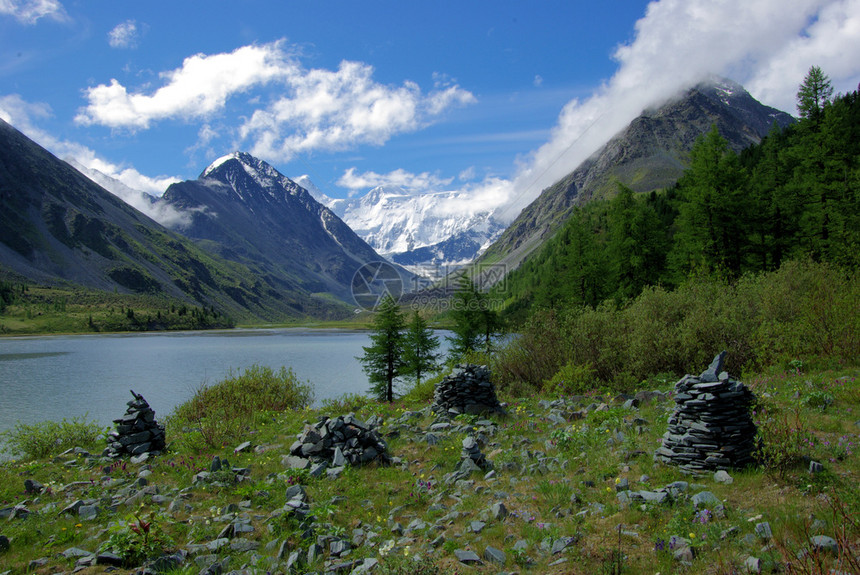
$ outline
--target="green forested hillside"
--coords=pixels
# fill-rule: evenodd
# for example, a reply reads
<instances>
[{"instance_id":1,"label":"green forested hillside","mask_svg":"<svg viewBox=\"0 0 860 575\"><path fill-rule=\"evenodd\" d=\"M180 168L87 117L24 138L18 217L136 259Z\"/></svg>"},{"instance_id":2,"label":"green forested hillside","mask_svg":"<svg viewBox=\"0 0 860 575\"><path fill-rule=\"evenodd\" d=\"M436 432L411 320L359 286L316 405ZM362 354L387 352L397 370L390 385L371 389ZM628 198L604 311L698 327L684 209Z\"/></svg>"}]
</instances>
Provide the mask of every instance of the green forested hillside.
<instances>
[{"instance_id":1,"label":"green forested hillside","mask_svg":"<svg viewBox=\"0 0 860 575\"><path fill-rule=\"evenodd\" d=\"M621 185L615 198L579 206L561 231L536 255L511 274L496 295L504 299L509 316L522 319L527 310L585 304L593 306L611 298L620 302L636 296L646 285L679 286L692 275L717 275L731 280L746 273L775 270L788 259L808 258L855 270L860 262L860 96L855 91L823 104L792 127L774 131L759 144L735 154L715 129L699 139L692 151L690 166L674 188L639 196Z\"/></svg>"}]
</instances>

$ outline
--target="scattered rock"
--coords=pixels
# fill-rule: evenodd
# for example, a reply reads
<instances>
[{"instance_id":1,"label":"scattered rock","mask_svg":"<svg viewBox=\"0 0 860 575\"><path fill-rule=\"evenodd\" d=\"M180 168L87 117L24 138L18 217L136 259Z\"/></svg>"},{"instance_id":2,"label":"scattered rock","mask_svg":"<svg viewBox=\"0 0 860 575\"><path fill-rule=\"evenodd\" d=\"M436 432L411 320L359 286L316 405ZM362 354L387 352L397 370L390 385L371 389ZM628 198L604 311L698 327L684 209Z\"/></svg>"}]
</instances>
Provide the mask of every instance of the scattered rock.
<instances>
[{"instance_id":1,"label":"scattered rock","mask_svg":"<svg viewBox=\"0 0 860 575\"><path fill-rule=\"evenodd\" d=\"M472 551L460 549L455 549L454 554L458 561L467 565L483 565L483 563L478 555Z\"/></svg>"},{"instance_id":2,"label":"scattered rock","mask_svg":"<svg viewBox=\"0 0 860 575\"><path fill-rule=\"evenodd\" d=\"M702 491L692 496L691 500L694 506L695 507L715 505L719 505L721 502L714 494L708 491Z\"/></svg>"},{"instance_id":3,"label":"scattered rock","mask_svg":"<svg viewBox=\"0 0 860 575\"><path fill-rule=\"evenodd\" d=\"M755 573L756 574L761 573L761 560L755 557L751 556L746 559L745 564L746 569L751 573Z\"/></svg>"},{"instance_id":4,"label":"scattered rock","mask_svg":"<svg viewBox=\"0 0 860 575\"><path fill-rule=\"evenodd\" d=\"M483 559L489 562L502 566L506 565L506 554L502 551L498 549L491 546L487 546L484 551L483 555Z\"/></svg>"},{"instance_id":5,"label":"scattered rock","mask_svg":"<svg viewBox=\"0 0 860 575\"><path fill-rule=\"evenodd\" d=\"M44 487L40 482L30 479L26 479L24 482L25 493L29 495L35 495L41 493Z\"/></svg>"},{"instance_id":6,"label":"scattered rock","mask_svg":"<svg viewBox=\"0 0 860 575\"><path fill-rule=\"evenodd\" d=\"M724 470L717 470L714 475L714 481L718 483L727 484L733 484L733 478Z\"/></svg>"},{"instance_id":7,"label":"scattered rock","mask_svg":"<svg viewBox=\"0 0 860 575\"><path fill-rule=\"evenodd\" d=\"M292 446L290 452L294 459L288 460L291 465L302 465L300 458L310 462L312 476L321 476L328 467L341 467L346 464L355 465L362 465L375 461L385 464L391 463L391 458L387 452L387 445L376 429L375 425L363 422L352 414L332 419L324 416L315 424L306 426L299 438Z\"/></svg>"},{"instance_id":8,"label":"scattered rock","mask_svg":"<svg viewBox=\"0 0 860 575\"><path fill-rule=\"evenodd\" d=\"M486 523L482 521L472 521L470 524L470 530L474 533L479 533L486 527Z\"/></svg>"},{"instance_id":9,"label":"scattered rock","mask_svg":"<svg viewBox=\"0 0 860 575\"><path fill-rule=\"evenodd\" d=\"M822 472L824 471L824 467L821 463L814 461L810 461L809 464L809 473L813 474Z\"/></svg>"},{"instance_id":10,"label":"scattered rock","mask_svg":"<svg viewBox=\"0 0 860 575\"><path fill-rule=\"evenodd\" d=\"M819 551L829 552L837 555L839 551L839 546L835 539L827 536L818 535L810 537L810 541L814 550Z\"/></svg>"},{"instance_id":11,"label":"scattered rock","mask_svg":"<svg viewBox=\"0 0 860 575\"><path fill-rule=\"evenodd\" d=\"M762 522L756 524L755 528L755 532L761 539L768 540L772 539L773 536L771 526L770 528L769 522Z\"/></svg>"},{"instance_id":12,"label":"scattered rock","mask_svg":"<svg viewBox=\"0 0 860 575\"><path fill-rule=\"evenodd\" d=\"M499 502L492 505L490 509L490 514L493 519L500 521L504 520L508 515L509 513L504 503Z\"/></svg>"}]
</instances>

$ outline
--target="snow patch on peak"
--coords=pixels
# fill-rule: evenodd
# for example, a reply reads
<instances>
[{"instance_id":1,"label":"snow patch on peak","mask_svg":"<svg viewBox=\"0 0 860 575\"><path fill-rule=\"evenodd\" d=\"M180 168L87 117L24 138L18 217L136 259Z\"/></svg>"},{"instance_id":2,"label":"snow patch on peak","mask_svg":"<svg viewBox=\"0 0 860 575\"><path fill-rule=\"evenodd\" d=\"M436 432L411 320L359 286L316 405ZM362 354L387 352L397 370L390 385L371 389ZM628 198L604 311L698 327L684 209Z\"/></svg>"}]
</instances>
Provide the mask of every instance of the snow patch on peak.
<instances>
[{"instance_id":1,"label":"snow patch on peak","mask_svg":"<svg viewBox=\"0 0 860 575\"><path fill-rule=\"evenodd\" d=\"M201 179L209 176L209 174L228 161L234 159L238 160L240 156L240 152L234 152L220 157L214 161L205 169L201 175Z\"/></svg>"}]
</instances>

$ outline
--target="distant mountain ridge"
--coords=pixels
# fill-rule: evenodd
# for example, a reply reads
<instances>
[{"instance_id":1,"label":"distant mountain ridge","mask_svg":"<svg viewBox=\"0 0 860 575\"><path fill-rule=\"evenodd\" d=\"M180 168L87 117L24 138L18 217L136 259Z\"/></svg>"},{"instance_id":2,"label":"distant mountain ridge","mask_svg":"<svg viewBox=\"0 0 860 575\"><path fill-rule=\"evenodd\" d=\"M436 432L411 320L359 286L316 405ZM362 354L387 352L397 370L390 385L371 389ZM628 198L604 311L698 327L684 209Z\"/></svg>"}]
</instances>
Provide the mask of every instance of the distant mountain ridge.
<instances>
[{"instance_id":1,"label":"distant mountain ridge","mask_svg":"<svg viewBox=\"0 0 860 575\"><path fill-rule=\"evenodd\" d=\"M172 184L159 201L189 216L186 220L178 222L171 228L195 240L203 247L228 259L241 262L274 284L318 294L329 293L345 301L351 301L350 286L355 273L362 265L383 259L374 250L329 209L315 200L309 192L265 162L246 153L236 152L218 159L205 169L198 179Z\"/></svg>"},{"instance_id":2,"label":"distant mountain ridge","mask_svg":"<svg viewBox=\"0 0 860 575\"><path fill-rule=\"evenodd\" d=\"M360 236L382 255L394 262L404 265L414 272L432 276L446 273L446 268L454 268L470 263L502 233L504 226L492 217L491 212L463 209L467 204L468 195L463 192L453 191L426 193L409 193L397 186L377 186L359 198L332 199L317 191L318 196ZM451 205L462 206L457 210L452 210ZM305 178L305 182L311 187L316 187Z\"/></svg>"},{"instance_id":3,"label":"distant mountain ridge","mask_svg":"<svg viewBox=\"0 0 860 575\"><path fill-rule=\"evenodd\" d=\"M92 181L70 165L57 158L0 119L0 274L46 285L78 285L102 290L135 293L164 294L192 304L214 306L238 319L272 320L312 316L321 317L341 317L350 311L343 303L314 297L294 285L259 276L244 265L215 256L201 249L188 239L165 228Z\"/></svg>"},{"instance_id":4,"label":"distant mountain ridge","mask_svg":"<svg viewBox=\"0 0 860 575\"><path fill-rule=\"evenodd\" d=\"M687 155L698 137L715 125L733 150L739 151L761 140L775 124L782 128L795 120L788 114L759 103L739 84L726 79L711 78L661 106L646 110L623 130L565 177L543 191L537 199L527 206L482 257L482 261L506 264L512 269L550 237L570 215L575 206L593 199L615 194L618 181L638 192L657 190L673 185L686 168Z\"/></svg>"}]
</instances>

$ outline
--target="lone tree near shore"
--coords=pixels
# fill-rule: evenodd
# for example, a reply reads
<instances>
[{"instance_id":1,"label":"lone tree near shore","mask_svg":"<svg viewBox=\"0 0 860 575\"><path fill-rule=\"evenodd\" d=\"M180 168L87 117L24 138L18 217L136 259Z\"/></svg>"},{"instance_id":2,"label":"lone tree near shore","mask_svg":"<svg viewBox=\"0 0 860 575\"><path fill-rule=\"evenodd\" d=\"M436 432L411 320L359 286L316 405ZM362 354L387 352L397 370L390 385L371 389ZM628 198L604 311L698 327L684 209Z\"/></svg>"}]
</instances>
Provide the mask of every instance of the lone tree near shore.
<instances>
[{"instance_id":1,"label":"lone tree near shore","mask_svg":"<svg viewBox=\"0 0 860 575\"><path fill-rule=\"evenodd\" d=\"M405 363L403 358L404 354L404 339L403 330L405 326L403 317L396 302L387 294L377 308L375 317L372 325L371 346L363 347L364 355L358 358L371 384L371 393L380 401L393 402L393 380L400 375Z\"/></svg>"},{"instance_id":2,"label":"lone tree near shore","mask_svg":"<svg viewBox=\"0 0 860 575\"><path fill-rule=\"evenodd\" d=\"M402 373L411 377L415 380L415 386L420 385L422 376L438 369L438 361L440 354L435 353L439 346L439 340L428 326L426 320L415 309L405 334L404 357L404 365Z\"/></svg>"}]
</instances>

